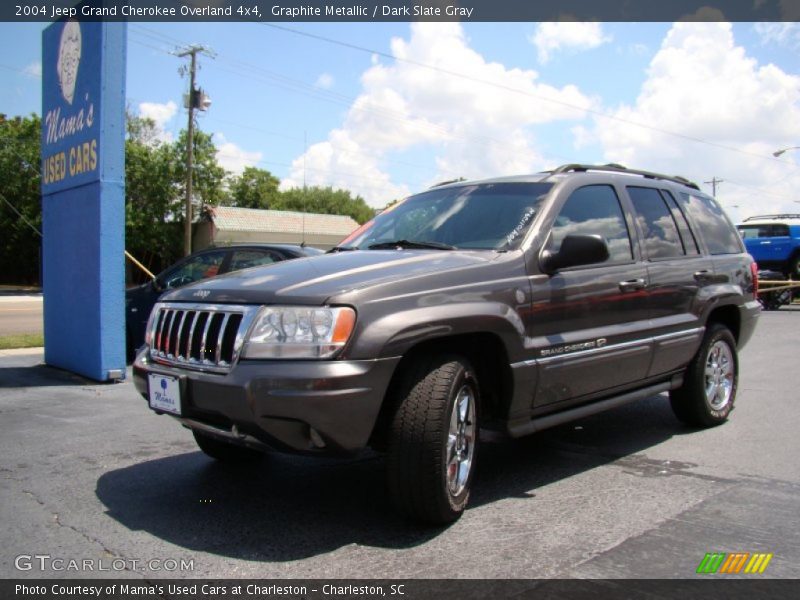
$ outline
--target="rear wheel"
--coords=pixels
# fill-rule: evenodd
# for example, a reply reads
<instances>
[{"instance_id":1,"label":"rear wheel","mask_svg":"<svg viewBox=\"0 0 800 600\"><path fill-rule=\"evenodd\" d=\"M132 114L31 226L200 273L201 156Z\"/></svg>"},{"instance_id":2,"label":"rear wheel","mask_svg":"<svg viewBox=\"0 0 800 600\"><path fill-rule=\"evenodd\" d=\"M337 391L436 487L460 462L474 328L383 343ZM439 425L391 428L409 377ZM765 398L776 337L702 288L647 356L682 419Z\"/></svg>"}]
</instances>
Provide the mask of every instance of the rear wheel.
<instances>
[{"instance_id":1,"label":"rear wheel","mask_svg":"<svg viewBox=\"0 0 800 600\"><path fill-rule=\"evenodd\" d=\"M738 382L738 361L735 338L727 327L715 323L709 327L697 354L687 369L683 386L670 392L670 399L673 411L680 420L691 425L701 427L709 427L724 423L733 408Z\"/></svg>"},{"instance_id":2,"label":"rear wheel","mask_svg":"<svg viewBox=\"0 0 800 600\"><path fill-rule=\"evenodd\" d=\"M263 453L253 449L239 446L222 441L202 433L193 430L193 434L196 442L200 449L207 455L222 462L231 463L251 463L259 461L263 459L264 455Z\"/></svg>"},{"instance_id":3,"label":"rear wheel","mask_svg":"<svg viewBox=\"0 0 800 600\"><path fill-rule=\"evenodd\" d=\"M406 372L400 387L400 403L392 421L389 436L387 460L387 474L391 495L399 510L413 519L442 526L461 517L468 501L474 470L478 430L479 389L477 379L468 361L457 356L419 358Z\"/></svg>"}]
</instances>

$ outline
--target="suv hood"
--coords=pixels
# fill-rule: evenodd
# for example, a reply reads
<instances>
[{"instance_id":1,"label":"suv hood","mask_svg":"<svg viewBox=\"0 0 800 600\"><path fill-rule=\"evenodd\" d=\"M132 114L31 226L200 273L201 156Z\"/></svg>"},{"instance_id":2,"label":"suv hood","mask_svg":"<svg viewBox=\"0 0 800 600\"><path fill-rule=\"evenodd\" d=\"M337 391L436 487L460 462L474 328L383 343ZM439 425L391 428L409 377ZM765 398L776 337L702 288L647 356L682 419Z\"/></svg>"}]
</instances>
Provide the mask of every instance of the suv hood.
<instances>
[{"instance_id":1,"label":"suv hood","mask_svg":"<svg viewBox=\"0 0 800 600\"><path fill-rule=\"evenodd\" d=\"M484 265L498 257L498 253L483 251L464 251L406 250L368 250L340 252L302 259L296 259L234 272L198 282L173 291L163 296L160 301L247 304L298 304L321 305L333 297L346 293L400 281L408 281L447 271Z\"/></svg>"}]
</instances>

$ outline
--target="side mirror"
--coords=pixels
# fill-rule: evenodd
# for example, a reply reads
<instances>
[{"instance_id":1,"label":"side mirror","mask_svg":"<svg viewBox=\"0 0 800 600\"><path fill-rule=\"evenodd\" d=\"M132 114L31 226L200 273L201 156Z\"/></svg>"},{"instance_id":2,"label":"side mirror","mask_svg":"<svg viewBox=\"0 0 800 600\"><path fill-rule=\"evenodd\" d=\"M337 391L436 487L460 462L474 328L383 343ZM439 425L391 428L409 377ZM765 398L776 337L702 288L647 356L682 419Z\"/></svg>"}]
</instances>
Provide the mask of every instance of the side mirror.
<instances>
[{"instance_id":1,"label":"side mirror","mask_svg":"<svg viewBox=\"0 0 800 600\"><path fill-rule=\"evenodd\" d=\"M562 269L573 267L600 263L606 261L609 257L609 249L604 239L600 235L572 234L566 236L562 242L560 250L556 253L546 251L542 254L541 261L542 270L548 274L553 274Z\"/></svg>"},{"instance_id":2,"label":"side mirror","mask_svg":"<svg viewBox=\"0 0 800 600\"><path fill-rule=\"evenodd\" d=\"M151 286L154 291L159 293L163 291L166 287L165 283L157 277L156 277L151 280Z\"/></svg>"}]
</instances>

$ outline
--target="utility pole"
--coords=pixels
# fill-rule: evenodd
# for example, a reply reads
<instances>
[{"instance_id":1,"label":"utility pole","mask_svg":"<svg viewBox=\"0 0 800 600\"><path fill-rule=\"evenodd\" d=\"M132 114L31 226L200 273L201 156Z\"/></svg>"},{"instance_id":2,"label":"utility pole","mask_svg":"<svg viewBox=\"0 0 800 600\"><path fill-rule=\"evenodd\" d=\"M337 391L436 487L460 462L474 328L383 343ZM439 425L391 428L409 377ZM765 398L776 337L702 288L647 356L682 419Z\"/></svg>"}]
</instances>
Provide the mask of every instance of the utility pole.
<instances>
[{"instance_id":1,"label":"utility pole","mask_svg":"<svg viewBox=\"0 0 800 600\"><path fill-rule=\"evenodd\" d=\"M712 186L712 196L716 198L716 194L717 184L724 182L725 181L721 179L717 179L715 175L711 181L707 181L703 183L707 184L711 184Z\"/></svg>"},{"instance_id":2,"label":"utility pole","mask_svg":"<svg viewBox=\"0 0 800 600\"><path fill-rule=\"evenodd\" d=\"M207 53L207 49L199 45L193 45L183 50L178 52L176 56L183 57L190 56L191 60L189 72L190 82L187 106L188 112L186 168L187 172L185 203L184 248L184 255L188 256L192 250L192 211L193 177L194 113L195 109L205 110L208 106L203 107L199 106L199 95L195 87L197 63L197 54L201 52Z\"/></svg>"}]
</instances>

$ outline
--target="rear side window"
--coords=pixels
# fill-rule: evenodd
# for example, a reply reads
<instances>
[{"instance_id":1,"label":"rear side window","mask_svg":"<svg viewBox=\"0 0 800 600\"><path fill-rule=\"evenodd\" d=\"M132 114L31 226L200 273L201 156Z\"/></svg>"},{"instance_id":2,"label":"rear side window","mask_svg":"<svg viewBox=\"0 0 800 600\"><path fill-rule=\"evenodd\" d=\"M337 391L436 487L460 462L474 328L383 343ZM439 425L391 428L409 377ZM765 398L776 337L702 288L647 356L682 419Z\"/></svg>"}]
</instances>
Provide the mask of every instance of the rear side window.
<instances>
[{"instance_id":1,"label":"rear side window","mask_svg":"<svg viewBox=\"0 0 800 600\"><path fill-rule=\"evenodd\" d=\"M660 259L681 256L685 255L683 244L679 234L677 225L667 205L658 190L652 188L634 187L628 187L627 190L636 212L636 219L643 236L643 241L647 257L651 259Z\"/></svg>"},{"instance_id":2,"label":"rear side window","mask_svg":"<svg viewBox=\"0 0 800 600\"><path fill-rule=\"evenodd\" d=\"M771 232L770 230L771 237L790 237L790 231L788 225L780 224L775 224L771 226Z\"/></svg>"},{"instance_id":3,"label":"rear side window","mask_svg":"<svg viewBox=\"0 0 800 600\"><path fill-rule=\"evenodd\" d=\"M277 261L271 252L259 250L243 250L234 250L232 257L229 271L234 271L272 263Z\"/></svg>"},{"instance_id":4,"label":"rear side window","mask_svg":"<svg viewBox=\"0 0 800 600\"><path fill-rule=\"evenodd\" d=\"M580 188L572 193L563 206L553 225L548 248L551 252L558 252L565 237L570 234L596 234L602 236L608 245L610 262L629 261L633 258L629 234L618 198L613 188L606 185L593 185Z\"/></svg>"},{"instance_id":5,"label":"rear side window","mask_svg":"<svg viewBox=\"0 0 800 600\"><path fill-rule=\"evenodd\" d=\"M785 224L753 224L751 225L746 224L737 226L742 237L746 239L753 238L790 237L790 232L789 226Z\"/></svg>"},{"instance_id":6,"label":"rear side window","mask_svg":"<svg viewBox=\"0 0 800 600\"><path fill-rule=\"evenodd\" d=\"M723 254L734 254L743 252L742 242L736 230L718 204L711 198L699 193L688 194L680 193L680 204L702 236L711 255Z\"/></svg>"},{"instance_id":7,"label":"rear side window","mask_svg":"<svg viewBox=\"0 0 800 600\"><path fill-rule=\"evenodd\" d=\"M684 249L687 255L699 255L699 249L695 238L689 226L685 216L679 207L675 199L670 192L664 190L660 190L662 196L666 201L678 226L679 232L683 243Z\"/></svg>"}]
</instances>

